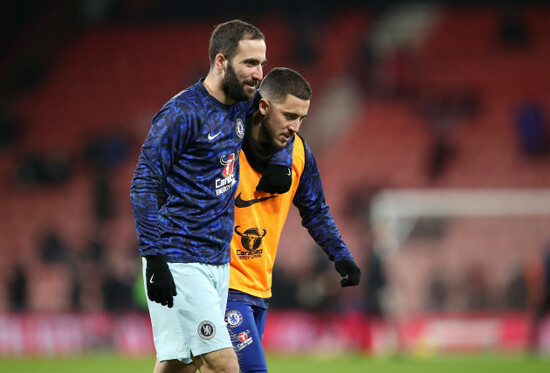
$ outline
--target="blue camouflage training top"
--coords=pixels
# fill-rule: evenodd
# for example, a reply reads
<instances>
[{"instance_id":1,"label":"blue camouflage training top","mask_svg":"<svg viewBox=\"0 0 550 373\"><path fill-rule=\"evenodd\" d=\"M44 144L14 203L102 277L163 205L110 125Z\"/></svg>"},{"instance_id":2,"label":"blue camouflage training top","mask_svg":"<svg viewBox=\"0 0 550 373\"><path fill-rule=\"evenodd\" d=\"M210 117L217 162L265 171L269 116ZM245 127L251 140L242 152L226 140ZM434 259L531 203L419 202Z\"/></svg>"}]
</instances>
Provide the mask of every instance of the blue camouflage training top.
<instances>
[{"instance_id":1,"label":"blue camouflage training top","mask_svg":"<svg viewBox=\"0 0 550 373\"><path fill-rule=\"evenodd\" d=\"M226 105L212 97L202 84L203 77L199 82L178 94L165 104L153 119L151 128L142 147L130 190L130 194L141 256L164 254L168 262L222 264L230 262L230 246L234 225L234 201L239 173L238 158L244 135L244 119L257 107L258 99ZM292 144L277 154L274 164L291 164Z\"/></svg>"}]
</instances>

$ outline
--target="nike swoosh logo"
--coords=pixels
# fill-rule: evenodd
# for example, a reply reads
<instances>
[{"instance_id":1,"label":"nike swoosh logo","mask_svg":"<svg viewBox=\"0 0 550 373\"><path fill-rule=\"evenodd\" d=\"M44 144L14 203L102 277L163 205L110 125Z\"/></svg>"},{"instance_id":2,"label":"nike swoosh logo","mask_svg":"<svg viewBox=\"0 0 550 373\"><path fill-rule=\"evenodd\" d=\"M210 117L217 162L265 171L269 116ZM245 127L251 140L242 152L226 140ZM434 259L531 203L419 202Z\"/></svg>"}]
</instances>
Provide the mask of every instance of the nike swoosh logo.
<instances>
[{"instance_id":1,"label":"nike swoosh logo","mask_svg":"<svg viewBox=\"0 0 550 373\"><path fill-rule=\"evenodd\" d=\"M149 281L152 285L153 283L153 279L155 274L153 273Z\"/></svg>"},{"instance_id":2,"label":"nike swoosh logo","mask_svg":"<svg viewBox=\"0 0 550 373\"><path fill-rule=\"evenodd\" d=\"M214 139L219 135L220 135L221 132L216 133L218 134L212 135L209 133L208 136L208 140L210 141Z\"/></svg>"},{"instance_id":3,"label":"nike swoosh logo","mask_svg":"<svg viewBox=\"0 0 550 373\"><path fill-rule=\"evenodd\" d=\"M239 193L235 200L235 206L238 208L243 208L248 207L260 202L273 198L278 197L276 196L271 196L255 199L247 200L243 200L241 197L241 193Z\"/></svg>"}]
</instances>

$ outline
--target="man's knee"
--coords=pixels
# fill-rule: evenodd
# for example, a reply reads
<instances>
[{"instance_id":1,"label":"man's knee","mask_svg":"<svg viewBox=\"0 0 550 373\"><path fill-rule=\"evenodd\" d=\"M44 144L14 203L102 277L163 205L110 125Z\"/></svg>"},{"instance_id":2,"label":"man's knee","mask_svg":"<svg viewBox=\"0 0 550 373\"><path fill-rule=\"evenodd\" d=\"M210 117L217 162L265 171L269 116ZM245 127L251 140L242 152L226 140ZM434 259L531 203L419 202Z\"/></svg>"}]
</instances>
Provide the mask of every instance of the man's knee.
<instances>
[{"instance_id":1,"label":"man's knee","mask_svg":"<svg viewBox=\"0 0 550 373\"><path fill-rule=\"evenodd\" d=\"M239 373L239 367L237 357L232 347L223 349L204 354L193 358L194 363L202 373L210 372L221 373Z\"/></svg>"}]
</instances>

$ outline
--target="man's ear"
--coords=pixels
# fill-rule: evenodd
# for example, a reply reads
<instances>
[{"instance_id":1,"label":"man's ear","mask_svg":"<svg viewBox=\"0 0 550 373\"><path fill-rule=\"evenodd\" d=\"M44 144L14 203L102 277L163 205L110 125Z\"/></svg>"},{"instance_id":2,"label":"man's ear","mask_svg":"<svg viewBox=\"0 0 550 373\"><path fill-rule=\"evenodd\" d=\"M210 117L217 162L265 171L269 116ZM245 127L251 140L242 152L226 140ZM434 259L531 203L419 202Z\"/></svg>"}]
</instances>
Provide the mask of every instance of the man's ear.
<instances>
[{"instance_id":1,"label":"man's ear","mask_svg":"<svg viewBox=\"0 0 550 373\"><path fill-rule=\"evenodd\" d=\"M259 103L259 110L262 115L267 115L265 114L269 111L270 105L270 104L268 100L262 97Z\"/></svg>"},{"instance_id":2,"label":"man's ear","mask_svg":"<svg viewBox=\"0 0 550 373\"><path fill-rule=\"evenodd\" d=\"M222 53L218 53L216 56L215 61L215 65L218 70L225 71L226 69L226 64L227 60L225 56Z\"/></svg>"}]
</instances>

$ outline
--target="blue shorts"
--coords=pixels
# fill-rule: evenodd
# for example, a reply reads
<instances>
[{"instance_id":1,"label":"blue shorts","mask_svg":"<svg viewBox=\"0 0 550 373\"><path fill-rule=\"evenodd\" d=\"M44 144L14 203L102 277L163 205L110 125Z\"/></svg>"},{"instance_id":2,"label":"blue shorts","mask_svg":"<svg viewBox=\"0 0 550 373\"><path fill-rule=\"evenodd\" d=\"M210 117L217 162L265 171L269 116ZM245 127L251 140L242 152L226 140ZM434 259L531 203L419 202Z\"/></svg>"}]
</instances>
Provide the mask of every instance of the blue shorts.
<instances>
[{"instance_id":1,"label":"blue shorts","mask_svg":"<svg viewBox=\"0 0 550 373\"><path fill-rule=\"evenodd\" d=\"M261 342L263 335L266 319L267 309L253 305L247 302L241 301L228 301L225 317L233 345L239 361L240 370L242 373L263 372L267 372L267 366L263 349Z\"/></svg>"},{"instance_id":2,"label":"blue shorts","mask_svg":"<svg viewBox=\"0 0 550 373\"><path fill-rule=\"evenodd\" d=\"M171 272L176 286L177 294L174 298L174 306L169 308L158 303L147 300L148 307L152 325L154 342L158 361L179 360L185 363L192 363L191 356L196 356L226 348L231 348L232 345L224 318L225 306L227 301L229 278L229 264L219 265L212 265L200 263L168 263ZM143 267L144 279L146 263L143 259Z\"/></svg>"}]
</instances>

